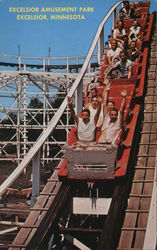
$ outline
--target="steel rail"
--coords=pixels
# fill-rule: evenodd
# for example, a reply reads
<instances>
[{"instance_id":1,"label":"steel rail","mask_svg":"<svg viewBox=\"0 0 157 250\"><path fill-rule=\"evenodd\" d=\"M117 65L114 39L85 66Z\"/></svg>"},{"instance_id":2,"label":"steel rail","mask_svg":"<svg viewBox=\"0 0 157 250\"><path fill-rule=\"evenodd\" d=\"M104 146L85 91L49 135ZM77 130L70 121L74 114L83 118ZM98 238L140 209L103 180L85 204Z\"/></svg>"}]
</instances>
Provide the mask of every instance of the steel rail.
<instances>
[{"instance_id":1,"label":"steel rail","mask_svg":"<svg viewBox=\"0 0 157 250\"><path fill-rule=\"evenodd\" d=\"M56 65L58 64L54 65L45 65L45 69L66 69L67 67L67 65L63 64L62 65L60 64ZM21 63L20 66L23 67L25 64L26 66L27 67L40 69L44 67L43 66L42 64L27 64ZM0 66L7 66L14 67L18 67L19 65L18 63L12 63L4 62L0 62ZM83 64L70 64L69 66L69 70L73 69L77 69L82 67ZM96 63L91 63L91 67L93 67L93 68L99 65Z\"/></svg>"},{"instance_id":2,"label":"steel rail","mask_svg":"<svg viewBox=\"0 0 157 250\"><path fill-rule=\"evenodd\" d=\"M41 135L37 140L35 145L30 149L26 156L18 166L6 180L1 184L0 189L0 197L6 190L15 180L23 171L28 165L38 152L50 134L52 133L56 126L67 105L67 98L65 98L60 107L51 120L49 124L49 126ZM75 81L68 94L69 97L72 97L83 78L86 72L89 63L95 48L97 44L102 31L104 26L108 19L114 11L123 1L120 1L112 7L103 20L100 24L98 28L95 36L85 61L78 76Z\"/></svg>"}]
</instances>

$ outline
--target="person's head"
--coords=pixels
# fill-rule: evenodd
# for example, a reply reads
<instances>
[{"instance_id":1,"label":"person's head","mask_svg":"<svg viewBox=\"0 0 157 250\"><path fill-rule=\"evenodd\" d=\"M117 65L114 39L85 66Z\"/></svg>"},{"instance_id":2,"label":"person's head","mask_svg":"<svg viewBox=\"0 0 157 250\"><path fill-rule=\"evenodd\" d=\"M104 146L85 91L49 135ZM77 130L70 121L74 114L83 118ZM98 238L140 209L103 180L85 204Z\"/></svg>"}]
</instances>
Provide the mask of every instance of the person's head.
<instances>
[{"instance_id":1,"label":"person's head","mask_svg":"<svg viewBox=\"0 0 157 250\"><path fill-rule=\"evenodd\" d=\"M82 119L84 123L88 123L90 119L90 113L89 109L84 109L82 112Z\"/></svg>"},{"instance_id":2,"label":"person's head","mask_svg":"<svg viewBox=\"0 0 157 250\"><path fill-rule=\"evenodd\" d=\"M121 30L123 29L123 23L124 22L120 21L118 23L118 29Z\"/></svg>"},{"instance_id":3,"label":"person's head","mask_svg":"<svg viewBox=\"0 0 157 250\"><path fill-rule=\"evenodd\" d=\"M142 13L140 8L135 8L137 9L133 8L135 9L135 13L134 14L136 18L141 18L142 17Z\"/></svg>"},{"instance_id":4,"label":"person's head","mask_svg":"<svg viewBox=\"0 0 157 250\"><path fill-rule=\"evenodd\" d=\"M136 41L131 41L130 46L130 47L132 50L136 49Z\"/></svg>"},{"instance_id":5,"label":"person's head","mask_svg":"<svg viewBox=\"0 0 157 250\"><path fill-rule=\"evenodd\" d=\"M136 4L134 3L130 3L130 7L136 9Z\"/></svg>"},{"instance_id":6,"label":"person's head","mask_svg":"<svg viewBox=\"0 0 157 250\"><path fill-rule=\"evenodd\" d=\"M123 35L122 40L123 38L124 43L128 43L128 36L127 35Z\"/></svg>"},{"instance_id":7,"label":"person's head","mask_svg":"<svg viewBox=\"0 0 157 250\"><path fill-rule=\"evenodd\" d=\"M124 4L124 8L129 9L130 8L129 1L124 1L123 4Z\"/></svg>"},{"instance_id":8,"label":"person's head","mask_svg":"<svg viewBox=\"0 0 157 250\"><path fill-rule=\"evenodd\" d=\"M126 62L127 60L127 56L125 52L126 51L121 51L120 54L120 58L122 62Z\"/></svg>"},{"instance_id":9,"label":"person's head","mask_svg":"<svg viewBox=\"0 0 157 250\"><path fill-rule=\"evenodd\" d=\"M123 12L120 12L119 15L119 20L121 20L123 22L124 19ZM117 26L118 28L118 23Z\"/></svg>"},{"instance_id":10,"label":"person's head","mask_svg":"<svg viewBox=\"0 0 157 250\"><path fill-rule=\"evenodd\" d=\"M94 87L89 91L91 92L91 96L92 98L97 96L98 92L97 88L95 87Z\"/></svg>"},{"instance_id":11,"label":"person's head","mask_svg":"<svg viewBox=\"0 0 157 250\"><path fill-rule=\"evenodd\" d=\"M128 36L127 35L123 35L122 40L123 38L124 44L123 45L123 49L128 49L128 42L129 44L128 40Z\"/></svg>"},{"instance_id":12,"label":"person's head","mask_svg":"<svg viewBox=\"0 0 157 250\"><path fill-rule=\"evenodd\" d=\"M108 100L107 105L108 112L109 112L115 108L115 102L111 100Z\"/></svg>"},{"instance_id":13,"label":"person's head","mask_svg":"<svg viewBox=\"0 0 157 250\"><path fill-rule=\"evenodd\" d=\"M118 118L118 111L115 107L109 112L110 118L111 123L112 122L116 122Z\"/></svg>"},{"instance_id":14,"label":"person's head","mask_svg":"<svg viewBox=\"0 0 157 250\"><path fill-rule=\"evenodd\" d=\"M138 25L138 24L137 20L134 20L133 23L133 27L137 27Z\"/></svg>"},{"instance_id":15,"label":"person's head","mask_svg":"<svg viewBox=\"0 0 157 250\"><path fill-rule=\"evenodd\" d=\"M111 45L112 50L116 50L116 49L118 46L117 42L114 38L113 40L112 38Z\"/></svg>"},{"instance_id":16,"label":"person's head","mask_svg":"<svg viewBox=\"0 0 157 250\"><path fill-rule=\"evenodd\" d=\"M92 107L95 109L98 107L98 98L96 97L92 97L91 102Z\"/></svg>"},{"instance_id":17,"label":"person's head","mask_svg":"<svg viewBox=\"0 0 157 250\"><path fill-rule=\"evenodd\" d=\"M113 64L115 64L120 61L120 57L119 56L115 56L113 59Z\"/></svg>"}]
</instances>

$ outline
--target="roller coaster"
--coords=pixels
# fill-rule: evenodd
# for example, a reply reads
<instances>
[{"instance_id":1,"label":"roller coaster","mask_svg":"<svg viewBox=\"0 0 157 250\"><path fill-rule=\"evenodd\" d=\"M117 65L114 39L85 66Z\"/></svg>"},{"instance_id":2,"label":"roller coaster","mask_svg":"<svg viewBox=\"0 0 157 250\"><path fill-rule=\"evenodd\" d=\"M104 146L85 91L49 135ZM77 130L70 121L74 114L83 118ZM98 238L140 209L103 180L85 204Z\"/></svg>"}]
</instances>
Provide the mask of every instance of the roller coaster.
<instances>
[{"instance_id":1,"label":"roller coaster","mask_svg":"<svg viewBox=\"0 0 157 250\"><path fill-rule=\"evenodd\" d=\"M151 250L155 249L154 237L151 243L148 239L150 235L148 231L149 210L153 202L154 193L156 138L155 93L156 89L155 74L151 73L151 69L155 64L154 47L156 38L155 25L155 13L149 14L150 2L137 2L136 7L140 8L143 15L138 20L142 30L142 39L136 44L140 52L138 58L134 64L131 78L111 78L111 87L108 98L115 101L115 105L119 110L121 99L120 93L123 89L127 89L127 95L124 115L125 129L118 134L117 145L106 145L97 143L100 133L99 128L96 132L96 137L94 143L86 147L78 148L73 146L78 140L75 127L73 127L67 137L67 145L63 149L64 153L60 162L55 167L52 175L48 180L44 188L40 192L40 150L47 139L53 132L60 118L67 107L67 96L49 123L49 125L43 132L10 176L0 185L0 193L2 197L15 180L33 160L33 181L30 213L14 239L11 243L0 245L2 249L94 249L118 250L127 249L140 249ZM82 109L83 97L83 80L86 76L91 59L96 46L98 43L98 62L99 68L96 73L99 79L103 81L104 71L108 66L105 59L104 36L104 26L112 13L114 13L114 23L116 23L117 9L122 1L112 7L99 26L88 54L79 72L68 89L67 94L71 98L77 90L77 101L76 109L79 114ZM132 18L124 21L124 28L128 32L133 22ZM98 94L102 95L105 86L97 86ZM48 74L44 76L47 81L50 74ZM95 76L94 71L91 76Z\"/></svg>"}]
</instances>

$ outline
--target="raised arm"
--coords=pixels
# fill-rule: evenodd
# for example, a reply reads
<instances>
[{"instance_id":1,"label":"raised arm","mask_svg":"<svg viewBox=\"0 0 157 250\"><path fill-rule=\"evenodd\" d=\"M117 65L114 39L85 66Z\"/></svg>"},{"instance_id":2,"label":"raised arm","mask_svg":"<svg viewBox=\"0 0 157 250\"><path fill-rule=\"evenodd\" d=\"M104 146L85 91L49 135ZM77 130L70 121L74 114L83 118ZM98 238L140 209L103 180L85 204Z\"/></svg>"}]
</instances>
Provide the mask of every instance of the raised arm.
<instances>
[{"instance_id":1,"label":"raised arm","mask_svg":"<svg viewBox=\"0 0 157 250\"><path fill-rule=\"evenodd\" d=\"M128 71L128 79L130 79L132 74L132 68L133 67L129 66Z\"/></svg>"},{"instance_id":2,"label":"raised arm","mask_svg":"<svg viewBox=\"0 0 157 250\"><path fill-rule=\"evenodd\" d=\"M89 84L92 83L88 80L86 83L84 92L85 104L85 108L87 106L89 101L88 98L88 92Z\"/></svg>"},{"instance_id":3,"label":"raised arm","mask_svg":"<svg viewBox=\"0 0 157 250\"><path fill-rule=\"evenodd\" d=\"M105 117L107 113L107 109L108 99L110 89L111 83L109 79L107 79L106 86L104 89L102 99L103 97L102 103L103 101L104 113L104 117Z\"/></svg>"},{"instance_id":4,"label":"raised arm","mask_svg":"<svg viewBox=\"0 0 157 250\"><path fill-rule=\"evenodd\" d=\"M97 120L98 121L101 108L101 105L102 101L100 97L99 97L98 101L98 105L96 115L95 113L94 120L95 124L97 124Z\"/></svg>"},{"instance_id":5,"label":"raised arm","mask_svg":"<svg viewBox=\"0 0 157 250\"><path fill-rule=\"evenodd\" d=\"M117 29L114 29L113 34L113 39L114 39L118 42L120 42L123 46L124 44L124 42L122 38L122 35L117 35L116 30ZM126 32L123 32L123 34L126 34Z\"/></svg>"},{"instance_id":6,"label":"raised arm","mask_svg":"<svg viewBox=\"0 0 157 250\"><path fill-rule=\"evenodd\" d=\"M78 124L78 117L75 113L72 103L72 99L69 97L67 97L68 103L68 105L70 109L71 114L75 122Z\"/></svg>"},{"instance_id":7,"label":"raised arm","mask_svg":"<svg viewBox=\"0 0 157 250\"><path fill-rule=\"evenodd\" d=\"M108 64L111 65L112 63L112 57L109 55L107 55Z\"/></svg>"},{"instance_id":8,"label":"raised arm","mask_svg":"<svg viewBox=\"0 0 157 250\"><path fill-rule=\"evenodd\" d=\"M117 69L121 72L122 72L121 69L120 64L119 66L119 62L115 64L110 66L107 72L106 77L109 77L112 73L112 71Z\"/></svg>"},{"instance_id":9,"label":"raised arm","mask_svg":"<svg viewBox=\"0 0 157 250\"><path fill-rule=\"evenodd\" d=\"M127 93L127 89L126 91L125 89L121 91L122 101L121 100L120 114L120 124L123 129L124 123L124 115L125 105Z\"/></svg>"}]
</instances>

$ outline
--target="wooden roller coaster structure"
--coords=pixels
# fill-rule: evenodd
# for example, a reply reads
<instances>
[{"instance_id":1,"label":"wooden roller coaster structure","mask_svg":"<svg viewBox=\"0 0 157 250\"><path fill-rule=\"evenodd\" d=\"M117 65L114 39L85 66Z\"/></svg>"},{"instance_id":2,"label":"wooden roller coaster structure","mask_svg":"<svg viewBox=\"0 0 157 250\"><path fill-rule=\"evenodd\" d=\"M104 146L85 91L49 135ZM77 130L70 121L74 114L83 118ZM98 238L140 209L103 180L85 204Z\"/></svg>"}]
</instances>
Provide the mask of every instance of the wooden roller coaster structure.
<instances>
[{"instance_id":1,"label":"wooden roller coaster structure","mask_svg":"<svg viewBox=\"0 0 157 250\"><path fill-rule=\"evenodd\" d=\"M151 157L155 160L155 155L154 151L151 155L137 154L141 137L146 131L141 130L141 120L145 124L148 120L143 119L144 99L146 95L146 91L149 86L146 81L149 79L148 73L149 51L154 33L155 14L149 14L149 2L141 2L136 5L141 8L144 14L143 18L138 20L141 24L143 33L142 40L138 45L140 52L137 62L133 65L133 73L131 79L112 79L111 88L109 98L114 99L116 107L120 108L120 91L125 88L128 93L126 101L125 115L124 119L126 124L125 131L120 135L116 158L115 167L105 163L107 165L103 175L103 170L96 168L96 170L88 167L75 169L71 167L70 172L67 168L67 161L63 158L60 163L56 166L52 175L36 200L35 204L30 208L30 213L13 242L5 247L11 249L100 249L104 249L108 250L121 249L142 249L147 246L145 241L146 228L138 227L138 218L144 213L148 220L148 214L149 210L143 207L141 199L149 199L149 208L151 199L151 195L147 193L146 188L153 190L153 186L155 175L155 167L153 162L150 167L145 161L145 166L141 166L139 157ZM13 176L18 176L34 157L35 165L38 165L38 160L40 148L43 143L55 127L67 104L66 97L60 108L51 120L50 125L47 129L40 137L37 142L17 168L0 187L0 192L2 196L8 186L10 186L14 180ZM79 89L88 64L97 42L99 39L99 51L105 51L102 47L103 27L111 13L115 11L118 5L123 2L119 2L112 8L102 22L99 27L88 55L79 74L69 92L67 96L72 96L77 88ZM73 133L69 133L68 143L71 145L77 140ZM132 23L132 20L125 20L124 27L128 30ZM136 184L140 185L140 194L136 192ZM98 91L101 95L104 87L98 87ZM154 143L150 139L147 143L148 146ZM88 151L89 155L94 153L95 159L97 153ZM154 116L152 116L149 122L154 122ZM143 179L139 176L142 170ZM150 169L149 178L144 178L148 175ZM83 157L87 154L83 151ZM112 166L112 174L109 170ZM100 78L102 76L100 67ZM154 110L149 112L155 114ZM150 186L143 186L148 183ZM153 134L151 128L149 132ZM128 201L130 190L131 194ZM151 97L155 96L153 92ZM85 159L87 165L88 159ZM153 98L150 102L154 102ZM78 110L80 112L81 105ZM36 192L33 196L37 196ZM133 177L135 173L135 180Z\"/></svg>"}]
</instances>

